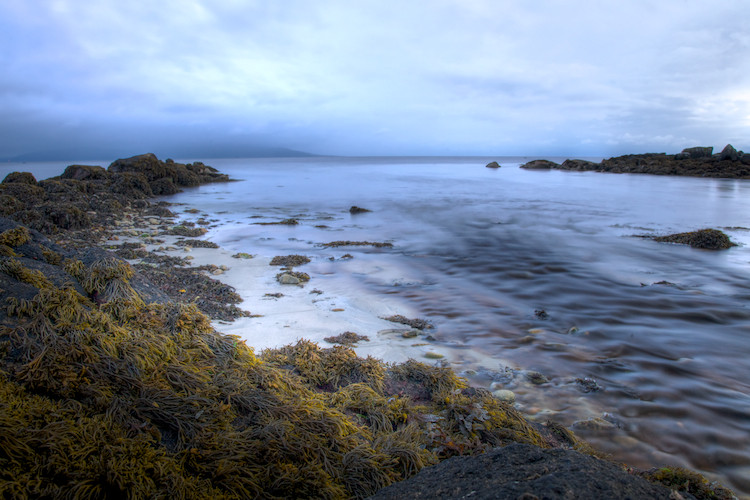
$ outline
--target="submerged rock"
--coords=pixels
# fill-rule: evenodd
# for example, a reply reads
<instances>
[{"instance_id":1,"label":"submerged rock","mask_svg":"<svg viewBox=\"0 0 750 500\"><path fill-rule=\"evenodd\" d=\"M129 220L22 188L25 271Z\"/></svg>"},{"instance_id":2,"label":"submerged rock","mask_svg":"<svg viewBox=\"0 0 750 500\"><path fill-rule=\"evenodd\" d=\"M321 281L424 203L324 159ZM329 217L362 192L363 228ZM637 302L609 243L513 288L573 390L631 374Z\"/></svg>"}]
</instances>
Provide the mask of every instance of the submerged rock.
<instances>
[{"instance_id":1,"label":"submerged rock","mask_svg":"<svg viewBox=\"0 0 750 500\"><path fill-rule=\"evenodd\" d=\"M359 214L364 213L371 212L371 210L364 208L356 206L352 206L349 210L350 214L354 215L355 214Z\"/></svg>"}]
</instances>

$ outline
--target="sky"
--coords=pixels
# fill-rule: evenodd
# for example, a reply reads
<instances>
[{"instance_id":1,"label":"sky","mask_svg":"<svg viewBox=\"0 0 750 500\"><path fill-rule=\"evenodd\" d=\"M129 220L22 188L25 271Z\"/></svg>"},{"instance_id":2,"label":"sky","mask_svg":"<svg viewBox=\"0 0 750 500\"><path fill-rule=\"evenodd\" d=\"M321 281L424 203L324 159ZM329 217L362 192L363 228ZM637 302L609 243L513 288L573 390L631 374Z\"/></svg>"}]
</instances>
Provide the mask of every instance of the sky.
<instances>
[{"instance_id":1,"label":"sky","mask_svg":"<svg viewBox=\"0 0 750 500\"><path fill-rule=\"evenodd\" d=\"M98 0L2 0L0 12L0 159L42 151L88 150L138 154L149 151L166 156L221 151L243 153L243 148L278 147L330 155L517 155L605 156L650 152L674 153L691 146L750 148L750 0L534 0Z\"/></svg>"}]
</instances>

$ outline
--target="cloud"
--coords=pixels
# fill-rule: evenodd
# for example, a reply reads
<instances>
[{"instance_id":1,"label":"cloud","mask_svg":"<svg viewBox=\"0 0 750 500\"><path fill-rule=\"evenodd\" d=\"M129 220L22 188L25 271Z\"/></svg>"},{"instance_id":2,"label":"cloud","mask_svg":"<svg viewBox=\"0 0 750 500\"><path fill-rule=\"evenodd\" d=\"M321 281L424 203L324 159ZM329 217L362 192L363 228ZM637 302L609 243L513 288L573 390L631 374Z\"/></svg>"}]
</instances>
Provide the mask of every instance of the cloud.
<instances>
[{"instance_id":1,"label":"cloud","mask_svg":"<svg viewBox=\"0 0 750 500\"><path fill-rule=\"evenodd\" d=\"M618 2L543 0L536 2L471 0L337 2L165 0L159 3L102 1L86 4L69 0L6 1L0 8L0 62L6 70L0 77L0 102L9 135L0 140L0 156L33 144L32 138L81 133L82 142L105 131L140 144L161 135L171 145L203 136L252 138L337 154L437 154L444 152L471 154L532 154L553 148L597 152L618 144L631 153L656 143L675 150L691 144L677 144L687 137L705 143L749 136L750 104L744 91L750 83L750 37L742 27L750 9L743 0L732 0L710 5L694 1Z\"/></svg>"}]
</instances>

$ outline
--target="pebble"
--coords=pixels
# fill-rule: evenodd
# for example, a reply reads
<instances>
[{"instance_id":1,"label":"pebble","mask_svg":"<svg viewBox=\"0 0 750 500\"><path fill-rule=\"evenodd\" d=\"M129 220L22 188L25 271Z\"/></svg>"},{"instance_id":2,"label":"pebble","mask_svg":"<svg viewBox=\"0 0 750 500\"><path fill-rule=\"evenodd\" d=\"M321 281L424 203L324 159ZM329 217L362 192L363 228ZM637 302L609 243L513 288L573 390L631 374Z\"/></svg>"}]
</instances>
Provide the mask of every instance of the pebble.
<instances>
[{"instance_id":1,"label":"pebble","mask_svg":"<svg viewBox=\"0 0 750 500\"><path fill-rule=\"evenodd\" d=\"M278 279L279 283L284 284L299 284L300 280L296 277L290 274L286 273L278 277Z\"/></svg>"},{"instance_id":2,"label":"pebble","mask_svg":"<svg viewBox=\"0 0 750 500\"><path fill-rule=\"evenodd\" d=\"M432 359L440 359L444 357L444 355L439 353L433 352L426 352L424 355L425 358Z\"/></svg>"},{"instance_id":3,"label":"pebble","mask_svg":"<svg viewBox=\"0 0 750 500\"><path fill-rule=\"evenodd\" d=\"M492 391L493 396L502 401L509 403L513 403L515 400L515 394L513 391L505 389L500 389Z\"/></svg>"},{"instance_id":4,"label":"pebble","mask_svg":"<svg viewBox=\"0 0 750 500\"><path fill-rule=\"evenodd\" d=\"M212 271L212 275L220 275L224 274L225 271L224 270L219 268L219 269L214 270Z\"/></svg>"}]
</instances>

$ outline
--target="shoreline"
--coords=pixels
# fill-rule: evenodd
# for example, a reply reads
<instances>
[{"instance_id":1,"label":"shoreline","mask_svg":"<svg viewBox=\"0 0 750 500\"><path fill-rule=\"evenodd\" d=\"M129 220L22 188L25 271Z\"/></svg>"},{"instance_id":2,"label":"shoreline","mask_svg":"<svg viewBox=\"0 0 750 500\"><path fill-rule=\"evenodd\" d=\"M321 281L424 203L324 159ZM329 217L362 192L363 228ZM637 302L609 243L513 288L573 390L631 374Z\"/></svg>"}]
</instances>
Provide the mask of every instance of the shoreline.
<instances>
[{"instance_id":1,"label":"shoreline","mask_svg":"<svg viewBox=\"0 0 750 500\"><path fill-rule=\"evenodd\" d=\"M384 315L409 313L388 304L375 307L369 297L350 297L335 293L309 294L316 285L315 280L302 287L278 284L275 278L278 268L269 265L269 258L235 259L223 248L193 248L189 251L176 245L185 236L160 234L163 223L172 217L144 212L139 217L150 219L147 227L130 228L114 221L108 229L131 231L129 235L110 233L119 239L106 241L96 246L107 248L125 243L143 242L142 235L164 241L150 241L144 249L148 251L166 247L160 253L168 257L192 256L191 267L206 265L214 266L218 272L213 277L235 288L245 300L239 307L250 308L250 313L261 317L239 318L233 323L217 320L211 323L217 332L233 334L241 330L256 330L254 338L258 347L268 340L267 348L289 346L299 339L295 327L302 326L306 332L316 332L312 339L323 347L329 347L322 339L349 331L368 334L370 328L376 329L377 337L371 336L370 342L360 342L354 349L359 356L371 355L387 361L400 362L398 358L389 361L388 357L414 358L428 363L435 360L419 358L410 354L437 351L440 347L436 344L417 342L424 345L413 346L414 340L397 335L411 329L382 319ZM567 447L572 448L577 442L573 436L560 431L568 438ZM460 397L485 396L475 390ZM266 297L265 293L284 293L284 297ZM154 208L150 201L141 208ZM108 228L103 226L101 234L106 235ZM254 341L248 337L245 342L252 345ZM565 444L565 439L557 445ZM256 349L257 356L261 349Z\"/></svg>"}]
</instances>

